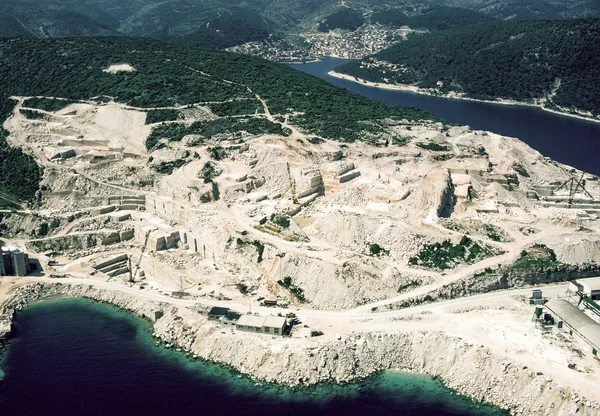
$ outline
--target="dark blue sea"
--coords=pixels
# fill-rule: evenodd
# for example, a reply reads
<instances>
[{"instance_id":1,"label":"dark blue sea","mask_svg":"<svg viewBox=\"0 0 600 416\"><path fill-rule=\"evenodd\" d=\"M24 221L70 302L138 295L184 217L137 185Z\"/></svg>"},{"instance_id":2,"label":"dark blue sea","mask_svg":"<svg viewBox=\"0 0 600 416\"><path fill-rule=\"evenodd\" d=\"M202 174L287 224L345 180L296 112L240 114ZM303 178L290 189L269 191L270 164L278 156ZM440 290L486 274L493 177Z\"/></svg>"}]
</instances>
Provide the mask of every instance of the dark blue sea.
<instances>
[{"instance_id":1,"label":"dark blue sea","mask_svg":"<svg viewBox=\"0 0 600 416\"><path fill-rule=\"evenodd\" d=\"M278 416L307 415L435 415L501 415L499 410L486 406L477 405L447 390L442 384L427 377L390 372L378 375L360 384L343 386L329 385L296 391L270 385L258 385L221 366L188 359L183 354L157 346L151 336L149 324L113 307L84 300L56 300L36 304L27 308L18 315L15 325L15 335L2 355L0 382L0 414L11 415L244 415Z\"/></svg>"},{"instance_id":2,"label":"dark blue sea","mask_svg":"<svg viewBox=\"0 0 600 416\"><path fill-rule=\"evenodd\" d=\"M337 86L344 88L351 92L391 105L415 107L424 110L449 121L462 125L467 125L476 130L484 130L520 139L544 155L560 162L594 174L600 174L600 123L592 122L548 112L535 107L504 105L437 97L409 92L384 90L337 78L327 75L334 68L348 61L334 58L327 58L320 62L291 66L294 68L318 77Z\"/></svg>"}]
</instances>

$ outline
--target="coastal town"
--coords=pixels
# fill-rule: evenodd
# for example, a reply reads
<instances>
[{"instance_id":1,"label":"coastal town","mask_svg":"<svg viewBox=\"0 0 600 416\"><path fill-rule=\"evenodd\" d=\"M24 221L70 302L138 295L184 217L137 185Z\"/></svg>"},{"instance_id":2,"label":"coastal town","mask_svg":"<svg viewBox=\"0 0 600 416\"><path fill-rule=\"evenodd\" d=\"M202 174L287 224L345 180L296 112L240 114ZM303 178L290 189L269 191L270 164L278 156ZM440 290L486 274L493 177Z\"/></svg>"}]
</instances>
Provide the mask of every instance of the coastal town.
<instances>
[{"instance_id":1,"label":"coastal town","mask_svg":"<svg viewBox=\"0 0 600 416\"><path fill-rule=\"evenodd\" d=\"M407 27L397 28L368 24L353 32L339 30L324 32L313 31L299 34L299 40L293 43L288 40L279 37L257 42L251 42L229 48L228 51L259 56L273 61L289 63L300 63L320 60L326 57L334 57L346 59L359 59L376 53L406 38L408 34L415 31Z\"/></svg>"}]
</instances>

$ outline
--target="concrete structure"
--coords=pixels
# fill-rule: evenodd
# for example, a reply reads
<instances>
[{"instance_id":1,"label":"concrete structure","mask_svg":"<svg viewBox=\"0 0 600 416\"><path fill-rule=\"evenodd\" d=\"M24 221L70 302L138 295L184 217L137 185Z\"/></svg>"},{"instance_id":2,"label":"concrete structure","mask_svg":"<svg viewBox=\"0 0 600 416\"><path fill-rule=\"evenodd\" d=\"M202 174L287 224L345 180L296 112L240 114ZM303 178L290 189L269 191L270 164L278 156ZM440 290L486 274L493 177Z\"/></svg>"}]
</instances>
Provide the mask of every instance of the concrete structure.
<instances>
[{"instance_id":1,"label":"concrete structure","mask_svg":"<svg viewBox=\"0 0 600 416\"><path fill-rule=\"evenodd\" d=\"M600 351L600 325L573 304L563 299L552 299L545 304L546 311L553 317L558 328L565 327L569 329L571 335L575 334L584 342L591 347L593 355L597 355Z\"/></svg>"},{"instance_id":2,"label":"concrete structure","mask_svg":"<svg viewBox=\"0 0 600 416\"><path fill-rule=\"evenodd\" d=\"M259 333L263 331L263 322L265 321L265 317L258 316L254 315L242 315L236 324L236 329L242 331Z\"/></svg>"},{"instance_id":3,"label":"concrete structure","mask_svg":"<svg viewBox=\"0 0 600 416\"><path fill-rule=\"evenodd\" d=\"M586 296L593 300L600 300L600 277L591 278L579 279L572 281L569 286L569 290L574 293L579 292L583 293Z\"/></svg>"},{"instance_id":4,"label":"concrete structure","mask_svg":"<svg viewBox=\"0 0 600 416\"><path fill-rule=\"evenodd\" d=\"M285 329L286 323L286 318L282 317L274 316L267 316L263 323L263 332L268 333L275 335L283 335Z\"/></svg>"},{"instance_id":5,"label":"concrete structure","mask_svg":"<svg viewBox=\"0 0 600 416\"><path fill-rule=\"evenodd\" d=\"M259 333L275 335L279 336L283 335L287 322L286 318L277 316L268 316L266 317L254 315L242 315L236 324L236 329L241 331Z\"/></svg>"},{"instance_id":6,"label":"concrete structure","mask_svg":"<svg viewBox=\"0 0 600 416\"><path fill-rule=\"evenodd\" d=\"M15 276L26 276L31 270L30 261L27 252L19 248L2 248L2 254L0 264L0 275Z\"/></svg>"}]
</instances>

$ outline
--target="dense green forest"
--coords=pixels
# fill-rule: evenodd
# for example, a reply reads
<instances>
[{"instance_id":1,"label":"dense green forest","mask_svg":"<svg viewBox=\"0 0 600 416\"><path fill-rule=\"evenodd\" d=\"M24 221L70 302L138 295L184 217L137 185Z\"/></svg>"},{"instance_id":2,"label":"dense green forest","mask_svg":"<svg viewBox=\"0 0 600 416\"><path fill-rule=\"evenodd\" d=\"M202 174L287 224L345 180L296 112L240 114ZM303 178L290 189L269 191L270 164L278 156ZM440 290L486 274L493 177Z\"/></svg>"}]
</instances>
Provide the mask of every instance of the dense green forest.
<instances>
[{"instance_id":1,"label":"dense green forest","mask_svg":"<svg viewBox=\"0 0 600 416\"><path fill-rule=\"evenodd\" d=\"M260 114L264 113L262 105L255 99L249 99L245 100L237 100L220 103L213 103L209 105L212 112L219 116L223 117L228 116L245 115Z\"/></svg>"},{"instance_id":2,"label":"dense green forest","mask_svg":"<svg viewBox=\"0 0 600 416\"><path fill-rule=\"evenodd\" d=\"M248 42L257 41L268 38L270 34L276 30L276 25L266 19L258 13L248 9L240 8L231 8L229 12L209 21L199 29L185 35L180 38L180 42L207 49L223 49Z\"/></svg>"},{"instance_id":3,"label":"dense green forest","mask_svg":"<svg viewBox=\"0 0 600 416\"><path fill-rule=\"evenodd\" d=\"M0 120L5 120L10 114L14 104L8 97L13 95L61 97L73 101L108 95L120 102L140 107L158 107L183 106L201 102L225 102L221 105L212 104L211 108L221 115L248 114L261 109L254 94L258 95L266 101L272 114L302 113L290 121L302 129L329 139L344 141L367 140L375 141L382 128L389 123L439 120L429 114L412 108L390 107L347 92L309 75L283 65L272 63L256 57L204 50L164 43L146 38L111 37L95 38L87 37L72 39L0 39ZM230 126L222 123L209 123L185 134L197 133L206 137L226 131L270 132L285 135L279 124L264 125L257 119L241 120ZM25 103L31 107L54 110L68 102L34 98ZM116 63L129 63L136 71L113 74L104 72L107 67ZM150 120L158 121L174 117L174 112L149 113ZM152 140L160 140L159 130L152 136ZM38 177L29 177L34 182Z\"/></svg>"},{"instance_id":4,"label":"dense green forest","mask_svg":"<svg viewBox=\"0 0 600 416\"><path fill-rule=\"evenodd\" d=\"M254 9L239 6L245 2L211 0L196 2L147 0L125 0L118 2L111 0L79 0L75 2L66 2L62 0L47 0L43 2L33 2L26 0L0 0L0 37L30 36L43 38L51 37L98 36L149 36L159 39L188 44L208 49L221 49L247 42L264 39L277 30L277 25Z\"/></svg>"},{"instance_id":5,"label":"dense green forest","mask_svg":"<svg viewBox=\"0 0 600 416\"><path fill-rule=\"evenodd\" d=\"M0 0L0 37L25 36L41 37L102 36L112 35L147 36L162 40L185 43L211 49L217 49L285 33L294 34L313 29L326 19L320 28L324 31L338 27L353 30L363 24L363 19L358 10L375 13L375 20L393 25L402 17L398 12L404 12L411 22L422 27L439 29L457 26L465 22L473 23L482 19L478 13L472 15L475 20L469 22L468 15L449 8L467 9L498 19L551 19L596 17L600 15L600 2L596 0L435 0L345 0L346 7L340 11L340 0L204 0L200 1L178 0L46 0L42 1L22 0Z\"/></svg>"},{"instance_id":6,"label":"dense green forest","mask_svg":"<svg viewBox=\"0 0 600 416\"><path fill-rule=\"evenodd\" d=\"M8 132L0 127L0 196L7 194L12 197L21 200L29 200L33 198L38 188L42 173L41 169L32 157L23 153L21 149L15 148L9 146L6 139Z\"/></svg>"},{"instance_id":7,"label":"dense green forest","mask_svg":"<svg viewBox=\"0 0 600 416\"><path fill-rule=\"evenodd\" d=\"M342 90L316 78L283 65L271 63L260 58L223 52L213 52L162 43L154 40L137 38L81 38L76 39L25 39L0 41L0 75L3 79L1 96L18 95L56 96L76 100L105 95L115 97L118 101L141 107L162 107L245 98L253 100L256 93L266 100L272 114L296 111L306 114L296 120L300 127L334 140L358 140L362 132L371 130L370 124L384 123L387 119L404 120L434 120L430 114L409 108L391 107ZM136 68L136 72L111 74L102 71L115 62L126 62ZM225 113L234 110L221 109Z\"/></svg>"},{"instance_id":8,"label":"dense green forest","mask_svg":"<svg viewBox=\"0 0 600 416\"><path fill-rule=\"evenodd\" d=\"M409 14L403 9L394 9L377 12L371 16L371 22L391 26L408 26L413 29L440 30L463 26L480 22L493 21L492 17L476 11L461 8L440 6L432 6L426 8L415 14Z\"/></svg>"},{"instance_id":9,"label":"dense green forest","mask_svg":"<svg viewBox=\"0 0 600 416\"><path fill-rule=\"evenodd\" d=\"M319 23L318 28L319 32L327 32L331 30L340 29L345 30L354 31L364 24L364 19L361 13L355 10L347 8L343 8L326 17L323 21Z\"/></svg>"},{"instance_id":10,"label":"dense green forest","mask_svg":"<svg viewBox=\"0 0 600 416\"><path fill-rule=\"evenodd\" d=\"M33 36L28 30L23 27L15 17L10 14L0 11L0 37L12 37L21 36L28 37Z\"/></svg>"},{"instance_id":11,"label":"dense green forest","mask_svg":"<svg viewBox=\"0 0 600 416\"><path fill-rule=\"evenodd\" d=\"M554 104L600 114L600 85L597 81L600 77L600 19L581 20L529 21L508 21L485 23L421 35L416 35L375 55L376 59L400 65L396 71L383 67L367 68L366 59L361 62L352 62L337 69L342 72L379 83L385 78L397 83L418 85L426 88L435 87L437 80L444 80L444 91L452 90L465 93L471 97L485 99L504 98L525 101L551 96L550 106Z\"/></svg>"}]
</instances>

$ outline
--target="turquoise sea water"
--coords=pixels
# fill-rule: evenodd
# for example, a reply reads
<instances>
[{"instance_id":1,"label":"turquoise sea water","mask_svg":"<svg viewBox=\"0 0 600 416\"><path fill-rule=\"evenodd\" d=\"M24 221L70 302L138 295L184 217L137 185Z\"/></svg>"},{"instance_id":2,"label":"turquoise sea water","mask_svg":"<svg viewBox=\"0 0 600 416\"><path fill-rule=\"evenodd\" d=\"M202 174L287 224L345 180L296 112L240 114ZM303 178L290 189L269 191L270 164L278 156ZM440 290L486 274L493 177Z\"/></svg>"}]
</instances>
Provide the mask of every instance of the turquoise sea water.
<instances>
[{"instance_id":1,"label":"turquoise sea water","mask_svg":"<svg viewBox=\"0 0 600 416\"><path fill-rule=\"evenodd\" d=\"M184 354L156 346L148 323L113 307L84 300L72 299L44 302L30 306L18 315L15 325L15 336L2 356L1 368L5 373L0 385L0 407L4 414L35 414L186 415L299 415L312 414L373 415L498 415L503 413L492 407L475 404L445 388L442 383L425 376L388 372L373 377L359 384L347 385L325 385L297 390L266 384L258 384L231 371L223 366L189 359Z\"/></svg>"}]
</instances>

